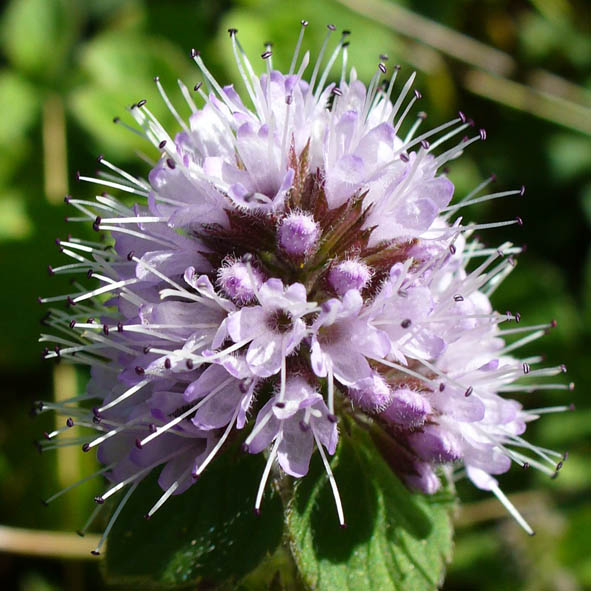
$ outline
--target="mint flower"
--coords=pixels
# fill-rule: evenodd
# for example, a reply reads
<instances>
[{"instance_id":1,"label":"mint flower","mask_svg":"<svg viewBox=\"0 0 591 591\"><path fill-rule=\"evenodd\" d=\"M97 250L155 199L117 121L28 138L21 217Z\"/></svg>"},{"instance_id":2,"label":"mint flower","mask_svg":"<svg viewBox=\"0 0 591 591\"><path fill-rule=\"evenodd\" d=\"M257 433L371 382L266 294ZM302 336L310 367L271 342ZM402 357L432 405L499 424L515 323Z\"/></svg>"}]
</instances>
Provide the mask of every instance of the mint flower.
<instances>
[{"instance_id":1,"label":"mint flower","mask_svg":"<svg viewBox=\"0 0 591 591\"><path fill-rule=\"evenodd\" d=\"M44 357L90 365L91 380L81 400L93 400L92 412L70 402L40 404L40 410L54 410L68 418L64 428L48 435L50 440L76 423L90 431L79 443L84 451L95 449L110 485L96 501L123 494L97 550L138 483L156 469L163 493L146 515L150 517L171 497L193 486L229 440L239 440L246 454L264 453L268 461L261 476L254 509L261 510L267 481L283 474L305 478L312 454L319 453L331 484L340 525L350 507L343 506L329 460L339 444L339 424L352 421L395 442L401 453L387 460L407 486L431 495L441 486L441 479L466 475L476 486L492 491L530 534L532 530L500 490L496 477L515 463L553 475L563 463L561 454L531 444L522 436L528 423L545 412L567 410L567 406L527 411L509 395L544 388L566 389L570 386L539 380L562 372L564 367L540 367L541 357L515 358L517 348L543 335L552 325L521 327L518 314L495 312L489 298L512 269L520 249L510 244L488 249L473 236L474 231L521 223L520 218L479 224L465 222L461 208L472 203L523 193L523 189L485 194L490 178L469 195L452 202L454 187L442 169L473 143L487 139L485 130L474 131L464 115L422 133L423 115L408 121L420 93L412 90L414 74L399 85L400 68L380 62L367 87L348 66L345 33L327 60L323 60L332 28L313 65L308 52L300 56L305 22L288 73L273 69L270 49L261 55L266 72L258 76L231 29L230 35L245 96L215 80L198 51L191 54L204 78L193 94L179 82L191 114L185 120L171 103L157 77L156 86L181 127L175 135L164 129L143 100L129 108L139 130L161 155L145 181L100 158L105 173L79 179L100 185L105 192L91 200L68 196L65 200L80 213L69 222L84 222L111 236L111 241L63 240L59 249L73 261L50 272L86 276L96 283L86 288L76 281L73 293L40 299L42 303L66 303L51 310ZM333 64L342 60L342 77L329 82ZM112 190L134 196L134 206L110 194Z\"/></svg>"}]
</instances>

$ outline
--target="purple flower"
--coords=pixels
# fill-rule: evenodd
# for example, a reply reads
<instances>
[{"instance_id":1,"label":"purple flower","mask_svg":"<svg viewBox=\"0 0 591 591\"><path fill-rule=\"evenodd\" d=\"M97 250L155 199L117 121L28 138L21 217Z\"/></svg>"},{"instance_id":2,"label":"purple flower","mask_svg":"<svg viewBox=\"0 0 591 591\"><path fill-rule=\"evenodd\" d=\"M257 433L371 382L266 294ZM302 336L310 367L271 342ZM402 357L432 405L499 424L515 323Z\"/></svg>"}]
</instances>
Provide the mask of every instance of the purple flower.
<instances>
[{"instance_id":1,"label":"purple flower","mask_svg":"<svg viewBox=\"0 0 591 591\"><path fill-rule=\"evenodd\" d=\"M384 457L408 486L432 495L453 470L465 472L475 485L492 491L528 531L532 531L502 493L494 477L515 463L553 474L563 464L559 453L539 448L522 438L527 424L545 411L528 411L507 395L515 391L534 391L542 377L562 373L563 367L539 368L540 358L513 358L519 346L539 337L552 325L516 326L519 315L494 311L489 298L509 272L520 249L504 243L498 250L465 238L481 225L464 223L459 212L472 198L450 205L455 189L441 168L486 134L471 132L464 114L430 131L418 133L422 118L412 125L405 120L418 96L410 94L414 73L396 97L394 79L386 80L382 64L367 88L343 62L341 78L327 84L332 64L317 63L307 81L309 54L295 56L287 74L271 69L258 78L244 54L238 51L239 72L249 96L244 102L232 86L220 87L198 53L193 57L211 91L197 90L197 103L184 92L192 114L176 136L170 136L140 101L130 113L161 156L145 181L100 160L120 181L80 178L133 194L140 203L132 207L105 193L92 201L68 199L96 231L110 231L112 242L66 239L59 246L75 262L51 269L54 274L80 273L94 279L95 285L40 300L45 303L65 302L67 309L53 308L47 322L55 334L42 334L46 356L91 366L91 379L83 399L93 399L92 412L70 402L41 406L67 415L66 429L76 421L90 429L82 449L96 449L111 484L98 502L127 489L120 508L144 476L159 467L163 494L147 514L155 513L169 497L191 486L237 430L249 454L268 452L255 503L258 512L274 464L291 477L304 477L315 450L321 455L334 495L339 521L344 526L344 511L327 455L336 453L339 420L379 431L399 452ZM334 59L343 54L343 39L335 48ZM514 222L484 223L482 230ZM543 387L569 388L560 382Z\"/></svg>"}]
</instances>

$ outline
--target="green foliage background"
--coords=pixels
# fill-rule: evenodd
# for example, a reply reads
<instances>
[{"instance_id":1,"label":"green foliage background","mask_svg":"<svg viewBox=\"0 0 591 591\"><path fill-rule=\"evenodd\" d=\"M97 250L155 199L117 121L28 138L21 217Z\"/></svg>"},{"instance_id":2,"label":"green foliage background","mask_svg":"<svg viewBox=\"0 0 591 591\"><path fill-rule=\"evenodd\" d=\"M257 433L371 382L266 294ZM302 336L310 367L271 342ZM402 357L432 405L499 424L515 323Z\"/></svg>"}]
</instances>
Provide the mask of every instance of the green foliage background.
<instances>
[{"instance_id":1,"label":"green foliage background","mask_svg":"<svg viewBox=\"0 0 591 591\"><path fill-rule=\"evenodd\" d=\"M351 30L351 58L361 78L369 81L381 52L408 71L415 68L431 125L443 123L461 109L488 130L488 141L474 145L449 172L461 196L493 170L502 188L527 187L526 198L494 201L466 213L479 222L523 216L525 227L492 232L484 238L496 245L506 239L529 245L516 270L495 295L497 309L519 311L525 323L558 320L558 328L530 348L532 353L546 353L550 363L566 363L576 391L530 394L523 402L534 407L575 402L578 412L548 416L528 430L530 440L571 454L558 480L550 481L534 471L513 471L503 478L503 486L538 531L534 539L525 536L492 499L462 482L457 486L463 504L456 517L456 544L444 589L494 591L507 589L572 591L591 588L591 465L591 416L588 375L591 356L591 211L589 78L591 55L589 7L581 0L477 0L389 2L278 0L11 0L0 15L0 257L2 285L0 292L0 364L3 411L0 417L0 524L17 527L73 531L85 521L96 485L89 483L44 510L39 500L57 490L68 478L84 476L96 469L90 456L58 454L39 456L31 442L54 424L50 415L31 421L26 411L37 399L52 399L54 381L68 379L40 360L38 295L61 293L68 285L48 276L47 263L57 263L60 254L52 248L55 237L89 230L65 225L62 218L71 213L61 200L67 192L90 197L91 187L74 183L75 170L92 173L96 156L103 152L125 169L145 175L148 167L134 153L146 149L139 138L111 122L132 103L145 97L166 126L175 128L151 80L157 74L177 100L176 79L181 78L190 87L200 78L188 54L191 47L199 48L213 72L224 82L236 79L226 28L236 26L246 49L255 56L267 40L273 41L275 66L288 64L302 18L309 19L308 47L318 47L327 22ZM0 548L0 579L19 591L103 589L97 561L25 556ZM463 52L462 38L453 33L463 33L511 57L495 70L478 53ZM385 17L388 6L407 8L412 27L398 27ZM450 46L442 49L424 17L440 24ZM387 9L376 17L369 9L376 4Z\"/></svg>"}]
</instances>

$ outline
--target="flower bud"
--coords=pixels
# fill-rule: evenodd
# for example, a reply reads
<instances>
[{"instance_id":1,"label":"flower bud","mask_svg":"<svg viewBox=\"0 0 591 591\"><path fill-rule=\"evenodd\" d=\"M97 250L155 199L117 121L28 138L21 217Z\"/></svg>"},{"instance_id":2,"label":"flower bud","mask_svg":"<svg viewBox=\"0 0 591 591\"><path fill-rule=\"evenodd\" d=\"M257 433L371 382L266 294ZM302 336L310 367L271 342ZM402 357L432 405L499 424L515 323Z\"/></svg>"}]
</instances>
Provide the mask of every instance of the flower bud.
<instances>
[{"instance_id":1,"label":"flower bud","mask_svg":"<svg viewBox=\"0 0 591 591\"><path fill-rule=\"evenodd\" d=\"M218 272L218 277L217 281L218 285L229 298L238 303L245 304L252 302L255 298L255 293L261 286L265 278L262 272L255 267L247 263L236 261L221 267Z\"/></svg>"},{"instance_id":2,"label":"flower bud","mask_svg":"<svg viewBox=\"0 0 591 591\"><path fill-rule=\"evenodd\" d=\"M319 226L311 215L303 213L296 213L294 212L289 214L280 221L277 233L278 245L287 255L293 258L300 259L306 258L315 252L320 232Z\"/></svg>"},{"instance_id":3,"label":"flower bud","mask_svg":"<svg viewBox=\"0 0 591 591\"><path fill-rule=\"evenodd\" d=\"M348 389L348 395L354 403L366 412L378 412L387 406L391 402L392 396L390 388L383 378L376 372L370 377L361 379L355 383L355 386Z\"/></svg>"},{"instance_id":4,"label":"flower bud","mask_svg":"<svg viewBox=\"0 0 591 591\"><path fill-rule=\"evenodd\" d=\"M344 260L331 268L328 274L328 282L331 288L339 295L344 295L348 290L353 289L362 290L369 282L371 278L371 271L366 264L358 260Z\"/></svg>"},{"instance_id":5,"label":"flower bud","mask_svg":"<svg viewBox=\"0 0 591 591\"><path fill-rule=\"evenodd\" d=\"M416 462L413 473L405 473L401 475L406 485L410 488L426 494L433 494L439 490L441 483L439 479L429 464L422 462Z\"/></svg>"},{"instance_id":6,"label":"flower bud","mask_svg":"<svg viewBox=\"0 0 591 591\"><path fill-rule=\"evenodd\" d=\"M431 411L431 406L428 400L419 393L407 388L399 388L392 393L391 403L381 414L382 418L389 422L408 429L414 429L423 425L427 417Z\"/></svg>"},{"instance_id":7,"label":"flower bud","mask_svg":"<svg viewBox=\"0 0 591 591\"><path fill-rule=\"evenodd\" d=\"M426 461L433 461L439 463L452 462L460 459L463 455L459 440L454 435L437 425L427 425L421 430L410 434L408 439L411 447L420 458Z\"/></svg>"}]
</instances>

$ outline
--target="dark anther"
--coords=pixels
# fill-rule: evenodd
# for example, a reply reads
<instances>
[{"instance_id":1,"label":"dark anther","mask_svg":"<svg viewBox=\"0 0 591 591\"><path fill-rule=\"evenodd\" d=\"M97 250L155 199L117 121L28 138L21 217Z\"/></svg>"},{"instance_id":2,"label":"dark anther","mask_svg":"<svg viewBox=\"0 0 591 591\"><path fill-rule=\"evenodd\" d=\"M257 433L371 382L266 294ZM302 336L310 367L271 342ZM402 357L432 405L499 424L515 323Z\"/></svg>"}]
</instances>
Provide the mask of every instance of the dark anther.
<instances>
[{"instance_id":1,"label":"dark anther","mask_svg":"<svg viewBox=\"0 0 591 591\"><path fill-rule=\"evenodd\" d=\"M74 423L74 421L71 417L68 417L67 421L66 419L66 426L69 428L73 427Z\"/></svg>"},{"instance_id":2,"label":"dark anther","mask_svg":"<svg viewBox=\"0 0 591 591\"><path fill-rule=\"evenodd\" d=\"M112 121L116 124L120 122L120 117L116 116L117 117L114 117Z\"/></svg>"},{"instance_id":3,"label":"dark anther","mask_svg":"<svg viewBox=\"0 0 591 591\"><path fill-rule=\"evenodd\" d=\"M523 466L521 467L524 469L528 469L530 468L530 464L528 462L524 462Z\"/></svg>"},{"instance_id":4,"label":"dark anther","mask_svg":"<svg viewBox=\"0 0 591 591\"><path fill-rule=\"evenodd\" d=\"M123 332L123 324L120 322L118 322L117 325L117 331L119 332Z\"/></svg>"},{"instance_id":5,"label":"dark anther","mask_svg":"<svg viewBox=\"0 0 591 591\"><path fill-rule=\"evenodd\" d=\"M520 196L523 196L525 193L526 189L524 185L522 185L520 189Z\"/></svg>"},{"instance_id":6,"label":"dark anther","mask_svg":"<svg viewBox=\"0 0 591 591\"><path fill-rule=\"evenodd\" d=\"M185 363L188 370L192 370L194 368L194 364L192 360L191 359L187 359Z\"/></svg>"},{"instance_id":7,"label":"dark anther","mask_svg":"<svg viewBox=\"0 0 591 591\"><path fill-rule=\"evenodd\" d=\"M396 64L394 67L395 70L399 71L401 70L401 66L400 64Z\"/></svg>"},{"instance_id":8,"label":"dark anther","mask_svg":"<svg viewBox=\"0 0 591 591\"><path fill-rule=\"evenodd\" d=\"M445 390L445 385L443 382L439 384L439 391L442 392Z\"/></svg>"},{"instance_id":9,"label":"dark anther","mask_svg":"<svg viewBox=\"0 0 591 591\"><path fill-rule=\"evenodd\" d=\"M309 24L310 23L306 20L301 20L301 24L303 27L307 27Z\"/></svg>"},{"instance_id":10,"label":"dark anther","mask_svg":"<svg viewBox=\"0 0 591 591\"><path fill-rule=\"evenodd\" d=\"M496 182L497 178L496 174L495 173L491 173L489 178L490 178L491 183L492 182Z\"/></svg>"},{"instance_id":11,"label":"dark anther","mask_svg":"<svg viewBox=\"0 0 591 591\"><path fill-rule=\"evenodd\" d=\"M103 160L104 159L104 155L102 154L100 154L96 159L98 163L101 163Z\"/></svg>"},{"instance_id":12,"label":"dark anther","mask_svg":"<svg viewBox=\"0 0 591 591\"><path fill-rule=\"evenodd\" d=\"M135 255L135 253L132 249L127 255L127 259L128 261L132 261Z\"/></svg>"},{"instance_id":13,"label":"dark anther","mask_svg":"<svg viewBox=\"0 0 591 591\"><path fill-rule=\"evenodd\" d=\"M348 42L344 42L341 47L344 49L350 46L350 42L346 41Z\"/></svg>"},{"instance_id":14,"label":"dark anther","mask_svg":"<svg viewBox=\"0 0 591 591\"><path fill-rule=\"evenodd\" d=\"M251 380L245 379L247 380L241 380L239 384L239 388L240 392L244 394L248 392L248 390L251 384Z\"/></svg>"},{"instance_id":15,"label":"dark anther","mask_svg":"<svg viewBox=\"0 0 591 591\"><path fill-rule=\"evenodd\" d=\"M102 422L102 418L101 418L97 416L93 416L92 420L93 424L100 424Z\"/></svg>"},{"instance_id":16,"label":"dark anther","mask_svg":"<svg viewBox=\"0 0 591 591\"><path fill-rule=\"evenodd\" d=\"M337 423L338 421L338 417L335 415L331 413L328 413L327 416L327 420L332 423Z\"/></svg>"},{"instance_id":17,"label":"dark anther","mask_svg":"<svg viewBox=\"0 0 591 591\"><path fill-rule=\"evenodd\" d=\"M332 90L332 94L336 95L337 96L342 96L343 93L342 92L340 88L336 87L335 86Z\"/></svg>"},{"instance_id":18,"label":"dark anther","mask_svg":"<svg viewBox=\"0 0 591 591\"><path fill-rule=\"evenodd\" d=\"M76 530L77 535L81 537L84 537L85 535L85 533L81 530Z\"/></svg>"},{"instance_id":19,"label":"dark anther","mask_svg":"<svg viewBox=\"0 0 591 591\"><path fill-rule=\"evenodd\" d=\"M143 348L144 355L145 353L146 355L150 352L151 348L151 347L152 346L148 345Z\"/></svg>"},{"instance_id":20,"label":"dark anther","mask_svg":"<svg viewBox=\"0 0 591 591\"><path fill-rule=\"evenodd\" d=\"M94 221L92 225L93 230L97 232L101 231L100 230L100 226L101 222L102 221L100 216L97 216Z\"/></svg>"},{"instance_id":21,"label":"dark anther","mask_svg":"<svg viewBox=\"0 0 591 591\"><path fill-rule=\"evenodd\" d=\"M192 48L190 52L190 57L193 58L198 57L196 56L200 55L200 52L194 48Z\"/></svg>"},{"instance_id":22,"label":"dark anther","mask_svg":"<svg viewBox=\"0 0 591 591\"><path fill-rule=\"evenodd\" d=\"M76 321L75 320L71 320L69 324L70 329L74 329L76 325Z\"/></svg>"},{"instance_id":23,"label":"dark anther","mask_svg":"<svg viewBox=\"0 0 591 591\"><path fill-rule=\"evenodd\" d=\"M153 82L157 82L155 83L159 82L160 79L159 76L154 76L153 80L155 81Z\"/></svg>"},{"instance_id":24,"label":"dark anther","mask_svg":"<svg viewBox=\"0 0 591 591\"><path fill-rule=\"evenodd\" d=\"M261 54L261 57L264 61L272 56L272 51L268 50Z\"/></svg>"},{"instance_id":25,"label":"dark anther","mask_svg":"<svg viewBox=\"0 0 591 591\"><path fill-rule=\"evenodd\" d=\"M310 429L310 424L303 420L302 419L299 423L299 428L300 426L301 431L306 432Z\"/></svg>"},{"instance_id":26,"label":"dark anther","mask_svg":"<svg viewBox=\"0 0 591 591\"><path fill-rule=\"evenodd\" d=\"M248 453L249 449L249 448L248 444L244 443L241 445L241 449L244 453Z\"/></svg>"},{"instance_id":27,"label":"dark anther","mask_svg":"<svg viewBox=\"0 0 591 591\"><path fill-rule=\"evenodd\" d=\"M75 175L76 181L80 181L80 177L81 177L80 171L76 171Z\"/></svg>"},{"instance_id":28,"label":"dark anther","mask_svg":"<svg viewBox=\"0 0 591 591\"><path fill-rule=\"evenodd\" d=\"M95 496L94 501L98 504L102 504L104 503L104 499L100 496Z\"/></svg>"},{"instance_id":29,"label":"dark anther","mask_svg":"<svg viewBox=\"0 0 591 591\"><path fill-rule=\"evenodd\" d=\"M71 195L66 195L64 198L64 203L69 204L71 199Z\"/></svg>"},{"instance_id":30,"label":"dark anther","mask_svg":"<svg viewBox=\"0 0 591 591\"><path fill-rule=\"evenodd\" d=\"M286 407L285 403L280 401L281 402L276 402L274 406L277 408L282 409Z\"/></svg>"},{"instance_id":31,"label":"dark anther","mask_svg":"<svg viewBox=\"0 0 591 591\"><path fill-rule=\"evenodd\" d=\"M379 59L383 61L388 61L389 57L385 54L380 54Z\"/></svg>"},{"instance_id":32,"label":"dark anther","mask_svg":"<svg viewBox=\"0 0 591 591\"><path fill-rule=\"evenodd\" d=\"M157 431L157 427L156 424L152 423L150 423L148 427L150 432L151 433L155 433Z\"/></svg>"},{"instance_id":33,"label":"dark anther","mask_svg":"<svg viewBox=\"0 0 591 591\"><path fill-rule=\"evenodd\" d=\"M142 445L141 439L137 438L136 437L135 444L138 449L142 449L143 446Z\"/></svg>"},{"instance_id":34,"label":"dark anther","mask_svg":"<svg viewBox=\"0 0 591 591\"><path fill-rule=\"evenodd\" d=\"M455 302L460 302L464 301L464 299L462 295L458 294L456 294L453 299L454 299Z\"/></svg>"},{"instance_id":35,"label":"dark anther","mask_svg":"<svg viewBox=\"0 0 591 591\"><path fill-rule=\"evenodd\" d=\"M426 140L422 140L421 142L421 146L426 150L428 149L430 145L428 141Z\"/></svg>"},{"instance_id":36,"label":"dark anther","mask_svg":"<svg viewBox=\"0 0 591 591\"><path fill-rule=\"evenodd\" d=\"M328 24L327 27L330 31L334 31L336 30L336 26L332 24Z\"/></svg>"},{"instance_id":37,"label":"dark anther","mask_svg":"<svg viewBox=\"0 0 591 591\"><path fill-rule=\"evenodd\" d=\"M165 358L164 363L164 365L166 369L170 369L172 365L171 360L169 358Z\"/></svg>"},{"instance_id":38,"label":"dark anther","mask_svg":"<svg viewBox=\"0 0 591 591\"><path fill-rule=\"evenodd\" d=\"M454 255L456 252L456 248L454 244L450 244L449 246L449 250L452 255Z\"/></svg>"},{"instance_id":39,"label":"dark anther","mask_svg":"<svg viewBox=\"0 0 591 591\"><path fill-rule=\"evenodd\" d=\"M554 318L550 323L552 328L556 328L557 326L557 322Z\"/></svg>"},{"instance_id":40,"label":"dark anther","mask_svg":"<svg viewBox=\"0 0 591 591\"><path fill-rule=\"evenodd\" d=\"M91 553L94 556L98 556L100 555L100 551L96 550L91 550L90 554Z\"/></svg>"},{"instance_id":41,"label":"dark anther","mask_svg":"<svg viewBox=\"0 0 591 591\"><path fill-rule=\"evenodd\" d=\"M107 324L103 324L103 332L105 336L108 336L109 334L109 326Z\"/></svg>"},{"instance_id":42,"label":"dark anther","mask_svg":"<svg viewBox=\"0 0 591 591\"><path fill-rule=\"evenodd\" d=\"M475 125L475 123L473 119L469 118L467 121L468 125L472 127L476 126Z\"/></svg>"},{"instance_id":43,"label":"dark anther","mask_svg":"<svg viewBox=\"0 0 591 591\"><path fill-rule=\"evenodd\" d=\"M464 393L465 397L469 397L473 392L473 387L471 386L469 386Z\"/></svg>"},{"instance_id":44,"label":"dark anther","mask_svg":"<svg viewBox=\"0 0 591 591\"><path fill-rule=\"evenodd\" d=\"M400 155L400 160L406 163L410 162L409 161L409 157L406 154L402 153Z\"/></svg>"},{"instance_id":45,"label":"dark anther","mask_svg":"<svg viewBox=\"0 0 591 591\"><path fill-rule=\"evenodd\" d=\"M522 364L524 374L528 374L530 371L530 366L528 363L524 362L523 365Z\"/></svg>"},{"instance_id":46,"label":"dark anther","mask_svg":"<svg viewBox=\"0 0 591 591\"><path fill-rule=\"evenodd\" d=\"M227 30L230 35L231 36L235 35L238 31L236 28L230 28Z\"/></svg>"},{"instance_id":47,"label":"dark anther","mask_svg":"<svg viewBox=\"0 0 591 591\"><path fill-rule=\"evenodd\" d=\"M90 448L90 447L89 443L84 443L82 446L82 451L84 452L88 452Z\"/></svg>"},{"instance_id":48,"label":"dark anther","mask_svg":"<svg viewBox=\"0 0 591 591\"><path fill-rule=\"evenodd\" d=\"M576 407L574 403L570 403L569 406L569 410L571 411L575 411L576 409Z\"/></svg>"},{"instance_id":49,"label":"dark anther","mask_svg":"<svg viewBox=\"0 0 591 591\"><path fill-rule=\"evenodd\" d=\"M387 70L386 66L382 63L379 63L378 67L380 71L384 74L386 74Z\"/></svg>"},{"instance_id":50,"label":"dark anther","mask_svg":"<svg viewBox=\"0 0 591 591\"><path fill-rule=\"evenodd\" d=\"M339 525L340 529L344 529L343 530L347 529L347 527L348 527L346 523L343 523Z\"/></svg>"},{"instance_id":51,"label":"dark anther","mask_svg":"<svg viewBox=\"0 0 591 591\"><path fill-rule=\"evenodd\" d=\"M135 369L136 374L138 375L142 375L145 373L145 369L144 368L140 366L136 366Z\"/></svg>"},{"instance_id":52,"label":"dark anther","mask_svg":"<svg viewBox=\"0 0 591 591\"><path fill-rule=\"evenodd\" d=\"M515 315L515 319L516 323L519 323L521 319L521 316L519 312L518 311Z\"/></svg>"},{"instance_id":53,"label":"dark anther","mask_svg":"<svg viewBox=\"0 0 591 591\"><path fill-rule=\"evenodd\" d=\"M479 131L479 135L481 140L486 140L487 136L486 130L483 128L482 127Z\"/></svg>"},{"instance_id":54,"label":"dark anther","mask_svg":"<svg viewBox=\"0 0 591 591\"><path fill-rule=\"evenodd\" d=\"M158 148L162 150L166 145L166 140L163 140L159 143Z\"/></svg>"},{"instance_id":55,"label":"dark anther","mask_svg":"<svg viewBox=\"0 0 591 591\"><path fill-rule=\"evenodd\" d=\"M88 279L92 278L93 274L93 270L91 269L90 268L87 272L87 277Z\"/></svg>"},{"instance_id":56,"label":"dark anther","mask_svg":"<svg viewBox=\"0 0 591 591\"><path fill-rule=\"evenodd\" d=\"M521 217L517 216L515 219L515 220L519 226L523 226L523 221Z\"/></svg>"},{"instance_id":57,"label":"dark anther","mask_svg":"<svg viewBox=\"0 0 591 591\"><path fill-rule=\"evenodd\" d=\"M414 92L416 99L421 99L422 97L422 95L420 91L416 89L414 89Z\"/></svg>"},{"instance_id":58,"label":"dark anther","mask_svg":"<svg viewBox=\"0 0 591 591\"><path fill-rule=\"evenodd\" d=\"M167 164L170 169L175 169L176 165L173 159L169 158L166 161Z\"/></svg>"},{"instance_id":59,"label":"dark anther","mask_svg":"<svg viewBox=\"0 0 591 591\"><path fill-rule=\"evenodd\" d=\"M194 90L195 92L199 91L200 87L201 89L202 83L203 82L198 82L198 83L194 85Z\"/></svg>"},{"instance_id":60,"label":"dark anther","mask_svg":"<svg viewBox=\"0 0 591 591\"><path fill-rule=\"evenodd\" d=\"M69 306L76 306L76 302L70 297L72 296L67 296L66 300L66 304Z\"/></svg>"},{"instance_id":61,"label":"dark anther","mask_svg":"<svg viewBox=\"0 0 591 591\"><path fill-rule=\"evenodd\" d=\"M401 327L405 329L409 328L411 324L411 319L407 319L409 318L405 319L401 322Z\"/></svg>"},{"instance_id":62,"label":"dark anther","mask_svg":"<svg viewBox=\"0 0 591 591\"><path fill-rule=\"evenodd\" d=\"M562 373L566 373L567 372L567 368L565 364L561 364L560 367L560 369Z\"/></svg>"},{"instance_id":63,"label":"dark anther","mask_svg":"<svg viewBox=\"0 0 591 591\"><path fill-rule=\"evenodd\" d=\"M458 115L462 123L464 123L466 122L466 118L465 114L461 111L460 112L459 110Z\"/></svg>"}]
</instances>

